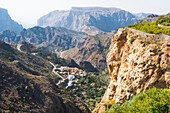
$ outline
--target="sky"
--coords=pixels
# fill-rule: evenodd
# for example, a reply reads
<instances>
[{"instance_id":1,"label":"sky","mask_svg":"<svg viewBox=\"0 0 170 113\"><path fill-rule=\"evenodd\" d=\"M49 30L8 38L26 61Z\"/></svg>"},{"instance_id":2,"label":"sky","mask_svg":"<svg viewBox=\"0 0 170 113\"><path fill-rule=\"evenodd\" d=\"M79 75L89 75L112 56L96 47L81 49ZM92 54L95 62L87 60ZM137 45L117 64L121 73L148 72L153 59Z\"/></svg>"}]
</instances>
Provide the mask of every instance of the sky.
<instances>
[{"instance_id":1,"label":"sky","mask_svg":"<svg viewBox=\"0 0 170 113\"><path fill-rule=\"evenodd\" d=\"M94 7L92 6L101 7L113 7L120 8L124 10L126 10L132 13L137 13L141 12L159 14L166 14L170 12L170 0L0 0L0 8L4 8L8 10L8 12L12 19L20 23L26 28L34 26L37 24L37 20L41 17L47 14L52 11L57 10L68 10L72 8L70 7Z\"/></svg>"}]
</instances>

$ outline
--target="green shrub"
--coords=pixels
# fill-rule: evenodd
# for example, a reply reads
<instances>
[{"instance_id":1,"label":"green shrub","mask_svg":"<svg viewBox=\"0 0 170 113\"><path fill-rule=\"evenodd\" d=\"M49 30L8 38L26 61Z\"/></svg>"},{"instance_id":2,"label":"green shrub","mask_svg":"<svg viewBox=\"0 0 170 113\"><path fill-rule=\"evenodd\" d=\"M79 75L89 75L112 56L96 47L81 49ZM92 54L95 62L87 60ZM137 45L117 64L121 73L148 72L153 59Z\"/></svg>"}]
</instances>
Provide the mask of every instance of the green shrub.
<instances>
[{"instance_id":1,"label":"green shrub","mask_svg":"<svg viewBox=\"0 0 170 113\"><path fill-rule=\"evenodd\" d=\"M116 104L111 107L110 110L106 111L106 113L137 113L135 112L144 113L169 113L170 111L170 90L168 89L159 89L153 88L148 90L144 93L141 93L135 96L130 100L122 104L123 105Z\"/></svg>"},{"instance_id":2,"label":"green shrub","mask_svg":"<svg viewBox=\"0 0 170 113\"><path fill-rule=\"evenodd\" d=\"M158 21L153 22L149 22L137 24L126 26L129 28L130 28L142 31L147 33L158 34L163 34L170 35L170 27L161 27L157 25L160 24L164 26L170 26L170 17L165 17L161 16L156 20Z\"/></svg>"},{"instance_id":3,"label":"green shrub","mask_svg":"<svg viewBox=\"0 0 170 113\"><path fill-rule=\"evenodd\" d=\"M10 110L6 110L5 113L10 113Z\"/></svg>"},{"instance_id":4,"label":"green shrub","mask_svg":"<svg viewBox=\"0 0 170 113\"><path fill-rule=\"evenodd\" d=\"M134 40L132 37L130 40L130 44L132 44Z\"/></svg>"}]
</instances>

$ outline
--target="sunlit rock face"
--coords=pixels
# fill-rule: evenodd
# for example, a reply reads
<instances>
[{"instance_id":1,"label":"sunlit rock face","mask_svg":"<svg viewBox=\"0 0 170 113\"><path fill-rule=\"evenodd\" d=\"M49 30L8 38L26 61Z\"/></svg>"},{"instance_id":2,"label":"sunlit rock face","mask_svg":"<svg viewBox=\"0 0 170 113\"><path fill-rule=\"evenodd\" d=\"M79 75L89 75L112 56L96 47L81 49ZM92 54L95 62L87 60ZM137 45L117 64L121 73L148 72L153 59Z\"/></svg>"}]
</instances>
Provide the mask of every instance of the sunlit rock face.
<instances>
[{"instance_id":1,"label":"sunlit rock face","mask_svg":"<svg viewBox=\"0 0 170 113\"><path fill-rule=\"evenodd\" d=\"M145 91L147 89L151 87L162 88L170 88L170 37L165 35L158 35L145 33L131 29L127 28L124 30L118 30L116 34L113 36L109 52L107 56L107 65L110 72L111 80L107 90L106 91L104 95L100 104L94 109L94 113L98 112L102 112L106 110L106 107L104 106L105 102L112 101L116 103L120 103L120 104L130 99L135 95Z\"/></svg>"}]
</instances>

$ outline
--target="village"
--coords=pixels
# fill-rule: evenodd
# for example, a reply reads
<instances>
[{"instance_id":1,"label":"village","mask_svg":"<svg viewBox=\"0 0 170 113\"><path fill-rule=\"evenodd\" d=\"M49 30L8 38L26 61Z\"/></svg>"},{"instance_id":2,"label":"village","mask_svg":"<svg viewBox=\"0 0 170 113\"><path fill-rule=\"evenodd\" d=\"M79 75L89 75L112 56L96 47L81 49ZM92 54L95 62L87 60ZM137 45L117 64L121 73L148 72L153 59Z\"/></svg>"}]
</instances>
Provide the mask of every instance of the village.
<instances>
[{"instance_id":1,"label":"village","mask_svg":"<svg viewBox=\"0 0 170 113\"><path fill-rule=\"evenodd\" d=\"M62 66L58 68L54 68L56 69L54 70L57 75L62 77L60 77L61 79L56 82L56 85L61 85L65 87L66 89L72 86L74 81L74 83L77 83L78 82L80 77L86 77L87 75L87 73L81 69L79 69L75 67L72 67Z\"/></svg>"}]
</instances>

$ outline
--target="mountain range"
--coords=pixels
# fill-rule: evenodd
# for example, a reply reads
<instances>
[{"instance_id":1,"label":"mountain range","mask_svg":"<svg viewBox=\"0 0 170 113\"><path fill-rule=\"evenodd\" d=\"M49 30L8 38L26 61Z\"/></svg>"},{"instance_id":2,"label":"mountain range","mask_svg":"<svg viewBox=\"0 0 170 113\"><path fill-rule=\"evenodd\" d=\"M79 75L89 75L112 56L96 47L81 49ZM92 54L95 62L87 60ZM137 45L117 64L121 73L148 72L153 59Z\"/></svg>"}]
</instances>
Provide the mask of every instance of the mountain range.
<instances>
[{"instance_id":1,"label":"mountain range","mask_svg":"<svg viewBox=\"0 0 170 113\"><path fill-rule=\"evenodd\" d=\"M85 40L87 34L80 32L78 32L59 27L58 28L52 27L48 27L44 28L36 26L35 27L27 29L23 29L20 33L14 32L16 31L11 31L7 30L0 33L0 40L2 40L9 43L13 42L14 43L18 43L21 41L25 41L33 44L41 48L49 50L47 49L51 48L51 52L52 51L66 50L72 48L76 46Z\"/></svg>"},{"instance_id":2,"label":"mountain range","mask_svg":"<svg viewBox=\"0 0 170 113\"><path fill-rule=\"evenodd\" d=\"M110 8L92 7L74 7L70 9L72 10L65 10L67 11L62 10L58 10L51 12L48 14L38 19L38 26L47 27L47 26L64 27L72 30L84 32L90 34L98 34L104 32L111 32L119 28L129 25L134 24L138 19L131 13L127 11L119 9L120 8Z\"/></svg>"},{"instance_id":3,"label":"mountain range","mask_svg":"<svg viewBox=\"0 0 170 113\"><path fill-rule=\"evenodd\" d=\"M42 26L36 26L32 28L21 30L18 34L14 29L14 31L6 29L0 33L0 112L5 113L15 112L56 113L89 113L92 111L93 113L110 112L131 112L158 112L169 112L170 108L169 98L170 92L170 56L170 13L164 16L159 17L152 14L146 17L147 14L136 14L136 16L126 11L116 8L110 8L88 7L82 8L78 7L74 7L70 10L66 11L54 11L39 19L39 24ZM120 27L142 21L142 24L136 24L118 29ZM162 93L156 92L156 88L165 90L158 90ZM147 102L140 102L145 99ZM137 19L145 17L139 21ZM153 87L153 91L149 89ZM148 97L152 95L152 99ZM4 27L3 23L0 24ZM8 20L4 22L8 23Z\"/></svg>"}]
</instances>

